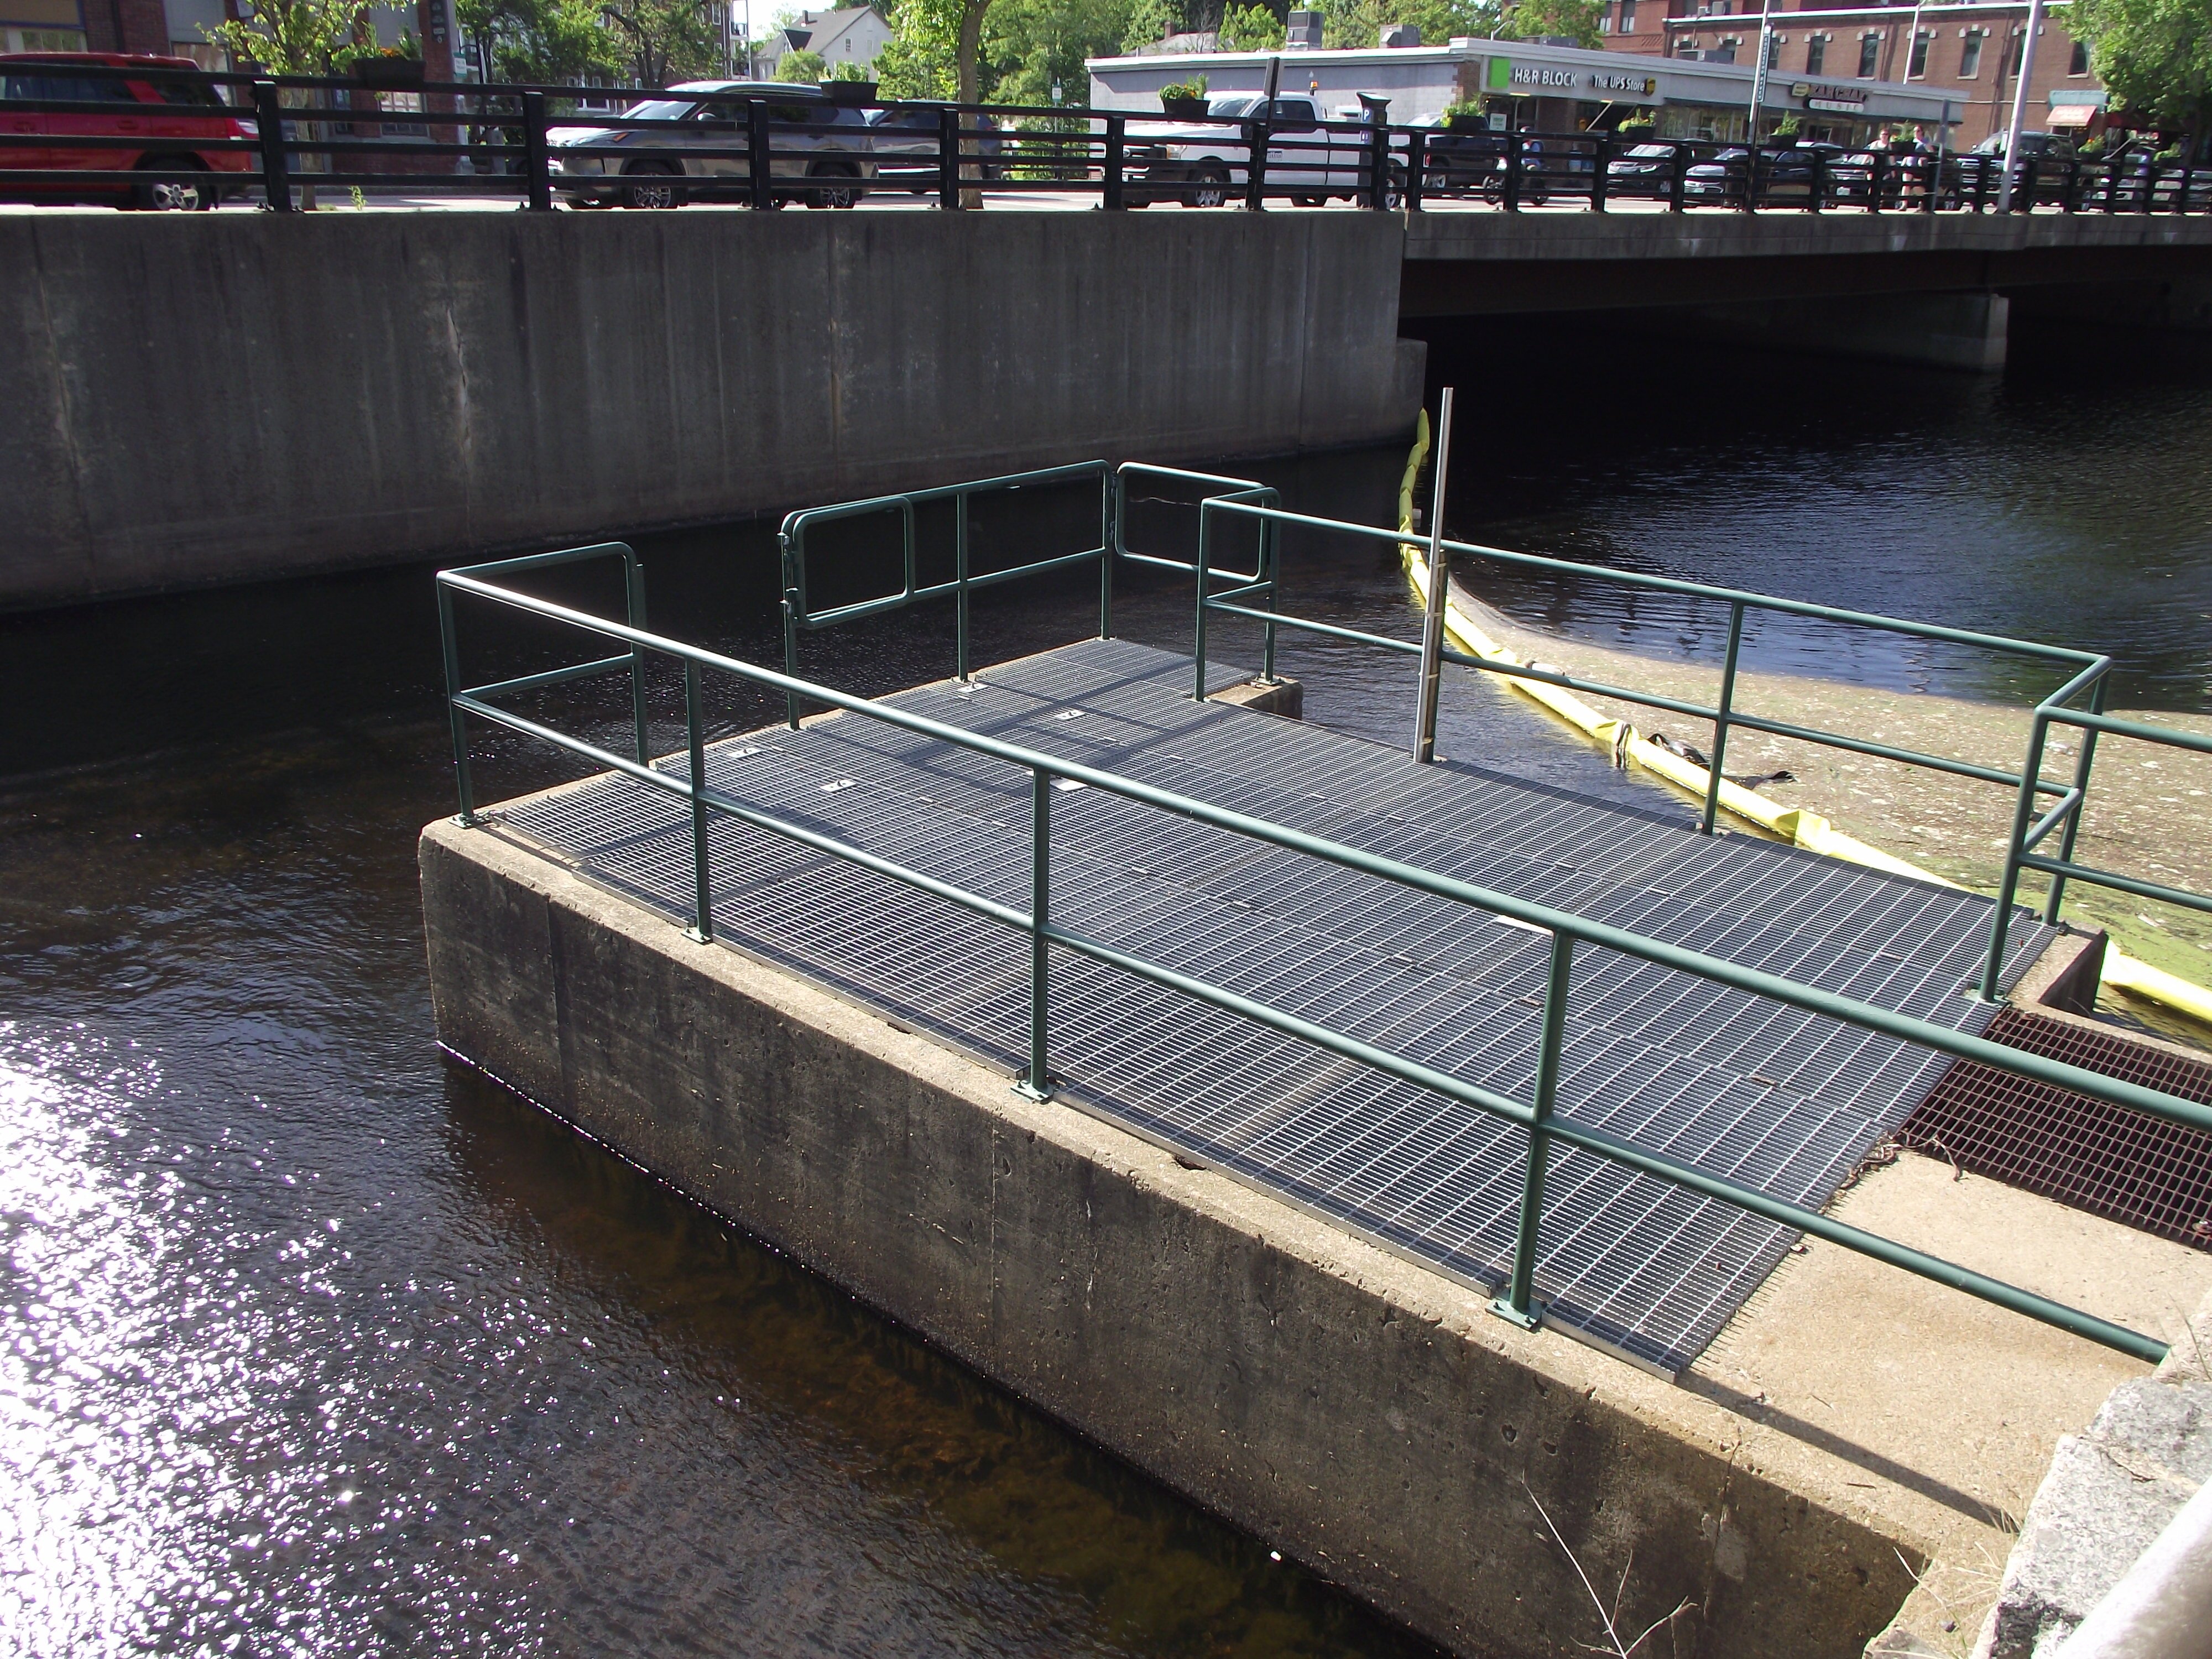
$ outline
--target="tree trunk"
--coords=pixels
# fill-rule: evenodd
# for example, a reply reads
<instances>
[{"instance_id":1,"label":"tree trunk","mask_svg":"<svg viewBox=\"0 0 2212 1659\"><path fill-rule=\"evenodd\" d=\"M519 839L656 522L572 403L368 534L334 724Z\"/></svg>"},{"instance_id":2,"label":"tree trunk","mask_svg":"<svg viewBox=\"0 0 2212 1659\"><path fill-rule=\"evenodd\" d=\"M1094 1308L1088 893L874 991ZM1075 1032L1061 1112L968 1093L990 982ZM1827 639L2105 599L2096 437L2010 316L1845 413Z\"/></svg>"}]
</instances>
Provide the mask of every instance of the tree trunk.
<instances>
[{"instance_id":1,"label":"tree trunk","mask_svg":"<svg viewBox=\"0 0 2212 1659\"><path fill-rule=\"evenodd\" d=\"M980 100L979 58L981 30L991 0L963 0L957 45L957 100L963 105L971 105ZM982 205L981 191L968 182L977 178L980 171L963 161L961 167L963 183L961 199L963 208L977 209ZM963 157L978 154L978 140L963 137L960 146ZM963 114L963 125L975 118Z\"/></svg>"}]
</instances>

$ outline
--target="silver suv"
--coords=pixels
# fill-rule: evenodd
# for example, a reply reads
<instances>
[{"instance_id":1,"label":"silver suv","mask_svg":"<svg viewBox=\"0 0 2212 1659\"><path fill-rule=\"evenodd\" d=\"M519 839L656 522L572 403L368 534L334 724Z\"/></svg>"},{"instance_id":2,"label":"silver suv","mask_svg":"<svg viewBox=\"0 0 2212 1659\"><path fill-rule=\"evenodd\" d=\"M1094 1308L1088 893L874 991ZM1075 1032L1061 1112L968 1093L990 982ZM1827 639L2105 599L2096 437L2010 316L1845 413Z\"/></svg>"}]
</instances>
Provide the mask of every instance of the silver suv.
<instances>
[{"instance_id":1,"label":"silver suv","mask_svg":"<svg viewBox=\"0 0 2212 1659\"><path fill-rule=\"evenodd\" d=\"M548 133L553 186L574 206L619 204L638 209L671 208L690 200L745 200L750 193L749 104L759 100L769 109L772 177L821 181L799 197L811 207L852 207L876 173L871 131L861 109L834 102L817 88L796 83L715 81L684 83L627 110L623 118L668 123L666 130L557 126ZM721 153L686 155L687 149Z\"/></svg>"}]
</instances>

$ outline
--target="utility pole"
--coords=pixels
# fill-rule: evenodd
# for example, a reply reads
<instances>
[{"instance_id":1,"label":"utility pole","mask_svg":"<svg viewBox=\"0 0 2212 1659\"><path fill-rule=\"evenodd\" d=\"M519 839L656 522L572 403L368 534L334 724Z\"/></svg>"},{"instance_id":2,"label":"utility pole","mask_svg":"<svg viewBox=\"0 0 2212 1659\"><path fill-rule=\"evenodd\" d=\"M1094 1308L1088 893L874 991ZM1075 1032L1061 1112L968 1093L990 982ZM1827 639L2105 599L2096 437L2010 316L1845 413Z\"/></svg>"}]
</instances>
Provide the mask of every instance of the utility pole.
<instances>
[{"instance_id":1,"label":"utility pole","mask_svg":"<svg viewBox=\"0 0 2212 1659\"><path fill-rule=\"evenodd\" d=\"M2001 214L2010 211L2015 168L2020 161L2020 144L2033 69L2037 41L2043 22L2043 0L2031 0L2026 37L2023 41L2006 147L2002 161L2002 181L1996 210ZM2031 212L2034 204L2032 199L2027 205Z\"/></svg>"},{"instance_id":2,"label":"utility pole","mask_svg":"<svg viewBox=\"0 0 2212 1659\"><path fill-rule=\"evenodd\" d=\"M1756 62L1748 113L1747 142L1755 145L1759 139L1759 123L1767 82L1768 66L1774 46L1771 40L1772 22L1767 0L1762 0L1761 23L1756 51Z\"/></svg>"}]
</instances>

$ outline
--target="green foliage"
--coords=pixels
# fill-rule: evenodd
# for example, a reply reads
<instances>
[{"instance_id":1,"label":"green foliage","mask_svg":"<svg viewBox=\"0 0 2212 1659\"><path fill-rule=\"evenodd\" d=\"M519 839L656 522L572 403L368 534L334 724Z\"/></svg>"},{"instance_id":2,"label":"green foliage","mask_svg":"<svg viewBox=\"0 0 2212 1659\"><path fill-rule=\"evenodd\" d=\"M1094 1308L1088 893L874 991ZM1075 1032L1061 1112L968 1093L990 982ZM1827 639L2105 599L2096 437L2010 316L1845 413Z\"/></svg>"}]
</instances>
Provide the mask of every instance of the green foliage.
<instances>
[{"instance_id":1,"label":"green foliage","mask_svg":"<svg viewBox=\"0 0 2212 1659\"><path fill-rule=\"evenodd\" d=\"M1406 0L1406 3L1394 3L1394 0L1324 0L1324 44L1330 48L1375 48L1384 26L1402 23L1416 26L1425 44L1443 45L1454 36L1487 36L1498 23L1498 0Z\"/></svg>"},{"instance_id":2,"label":"green foliage","mask_svg":"<svg viewBox=\"0 0 2212 1659\"><path fill-rule=\"evenodd\" d=\"M720 44L712 9L699 0L599 0L598 10L603 27L614 43L613 58L644 87L657 88L717 74L720 66Z\"/></svg>"},{"instance_id":3,"label":"green foliage","mask_svg":"<svg viewBox=\"0 0 2212 1659\"><path fill-rule=\"evenodd\" d=\"M2194 134L2204 131L2212 115L2212 0L2075 0L2066 20L2069 31L2089 44L2093 70L2120 105Z\"/></svg>"},{"instance_id":4,"label":"green foliage","mask_svg":"<svg viewBox=\"0 0 2212 1659\"><path fill-rule=\"evenodd\" d=\"M822 54L805 49L793 49L786 52L778 60L775 78L780 82L817 85L823 79L826 64Z\"/></svg>"},{"instance_id":5,"label":"green foliage","mask_svg":"<svg viewBox=\"0 0 2212 1659\"><path fill-rule=\"evenodd\" d=\"M233 20L201 30L210 42L224 49L234 60L249 61L276 75L320 76L333 73L340 53L349 53L366 25L369 0L264 0L249 20Z\"/></svg>"},{"instance_id":6,"label":"green foliage","mask_svg":"<svg viewBox=\"0 0 2212 1659\"><path fill-rule=\"evenodd\" d=\"M1171 27L1180 30L1185 23L1181 0L1135 0L1130 9L1120 43L1122 52L1133 52L1155 46L1164 39Z\"/></svg>"},{"instance_id":7,"label":"green foliage","mask_svg":"<svg viewBox=\"0 0 2212 1659\"><path fill-rule=\"evenodd\" d=\"M1128 25L1132 0L994 0L985 22L981 49L981 82L990 100L1035 106L1050 105L1052 84L1060 82L1065 104L1081 106L1089 101L1089 81L1085 59L1116 54Z\"/></svg>"},{"instance_id":8,"label":"green foliage","mask_svg":"<svg viewBox=\"0 0 2212 1659\"><path fill-rule=\"evenodd\" d=\"M453 0L454 20L465 36L475 43L495 80L579 84L594 76L612 78L619 70L619 46L600 26L598 0Z\"/></svg>"},{"instance_id":9,"label":"green foliage","mask_svg":"<svg viewBox=\"0 0 2212 1659\"><path fill-rule=\"evenodd\" d=\"M835 66L828 78L834 81L856 82L868 79L867 72L856 62L848 59L840 62Z\"/></svg>"},{"instance_id":10,"label":"green foliage","mask_svg":"<svg viewBox=\"0 0 2212 1659\"><path fill-rule=\"evenodd\" d=\"M1257 3L1242 5L1226 4L1218 31L1218 43L1221 50L1243 52L1278 50L1283 47L1286 40L1285 23L1265 5Z\"/></svg>"},{"instance_id":11,"label":"green foliage","mask_svg":"<svg viewBox=\"0 0 2212 1659\"><path fill-rule=\"evenodd\" d=\"M875 60L874 70L883 96L892 99L951 99L957 88L957 52L962 0L895 0L885 10L893 34Z\"/></svg>"},{"instance_id":12,"label":"green foliage","mask_svg":"<svg viewBox=\"0 0 2212 1659\"><path fill-rule=\"evenodd\" d=\"M1158 94L1164 103L1172 100L1181 99L1206 100L1208 91L1208 82L1206 77L1200 76L1185 82L1167 83L1161 88Z\"/></svg>"},{"instance_id":13,"label":"green foliage","mask_svg":"<svg viewBox=\"0 0 2212 1659\"><path fill-rule=\"evenodd\" d=\"M1605 9L1605 0L1522 0L1510 15L1501 33L1503 39L1529 40L1543 37L1559 37L1571 40L1578 46L1596 50L1604 45L1599 24Z\"/></svg>"},{"instance_id":14,"label":"green foliage","mask_svg":"<svg viewBox=\"0 0 2212 1659\"><path fill-rule=\"evenodd\" d=\"M1774 126L1772 136L1778 139L1795 140L1802 135L1803 124L1800 115L1793 112L1786 116Z\"/></svg>"}]
</instances>

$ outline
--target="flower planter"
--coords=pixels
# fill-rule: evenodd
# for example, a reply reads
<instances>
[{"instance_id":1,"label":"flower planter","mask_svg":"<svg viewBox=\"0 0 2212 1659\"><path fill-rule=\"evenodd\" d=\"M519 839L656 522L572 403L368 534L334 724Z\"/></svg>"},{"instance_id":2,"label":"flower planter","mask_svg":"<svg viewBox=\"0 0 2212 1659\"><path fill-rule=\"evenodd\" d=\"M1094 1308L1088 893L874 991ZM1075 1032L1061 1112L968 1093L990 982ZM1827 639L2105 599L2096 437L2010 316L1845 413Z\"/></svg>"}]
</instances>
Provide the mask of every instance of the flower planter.
<instances>
[{"instance_id":1,"label":"flower planter","mask_svg":"<svg viewBox=\"0 0 2212 1659\"><path fill-rule=\"evenodd\" d=\"M879 83L872 81L830 80L821 82L821 88L832 105L848 106L858 106L877 101Z\"/></svg>"},{"instance_id":2,"label":"flower planter","mask_svg":"<svg viewBox=\"0 0 2212 1659\"><path fill-rule=\"evenodd\" d=\"M378 88L420 88L426 82L423 60L415 58L379 56L357 60L353 68L354 77L363 86Z\"/></svg>"},{"instance_id":3,"label":"flower planter","mask_svg":"<svg viewBox=\"0 0 2212 1659\"><path fill-rule=\"evenodd\" d=\"M1207 112L1207 101L1202 98L1183 97L1162 97L1163 111L1170 118L1187 120L1204 118Z\"/></svg>"}]
</instances>

